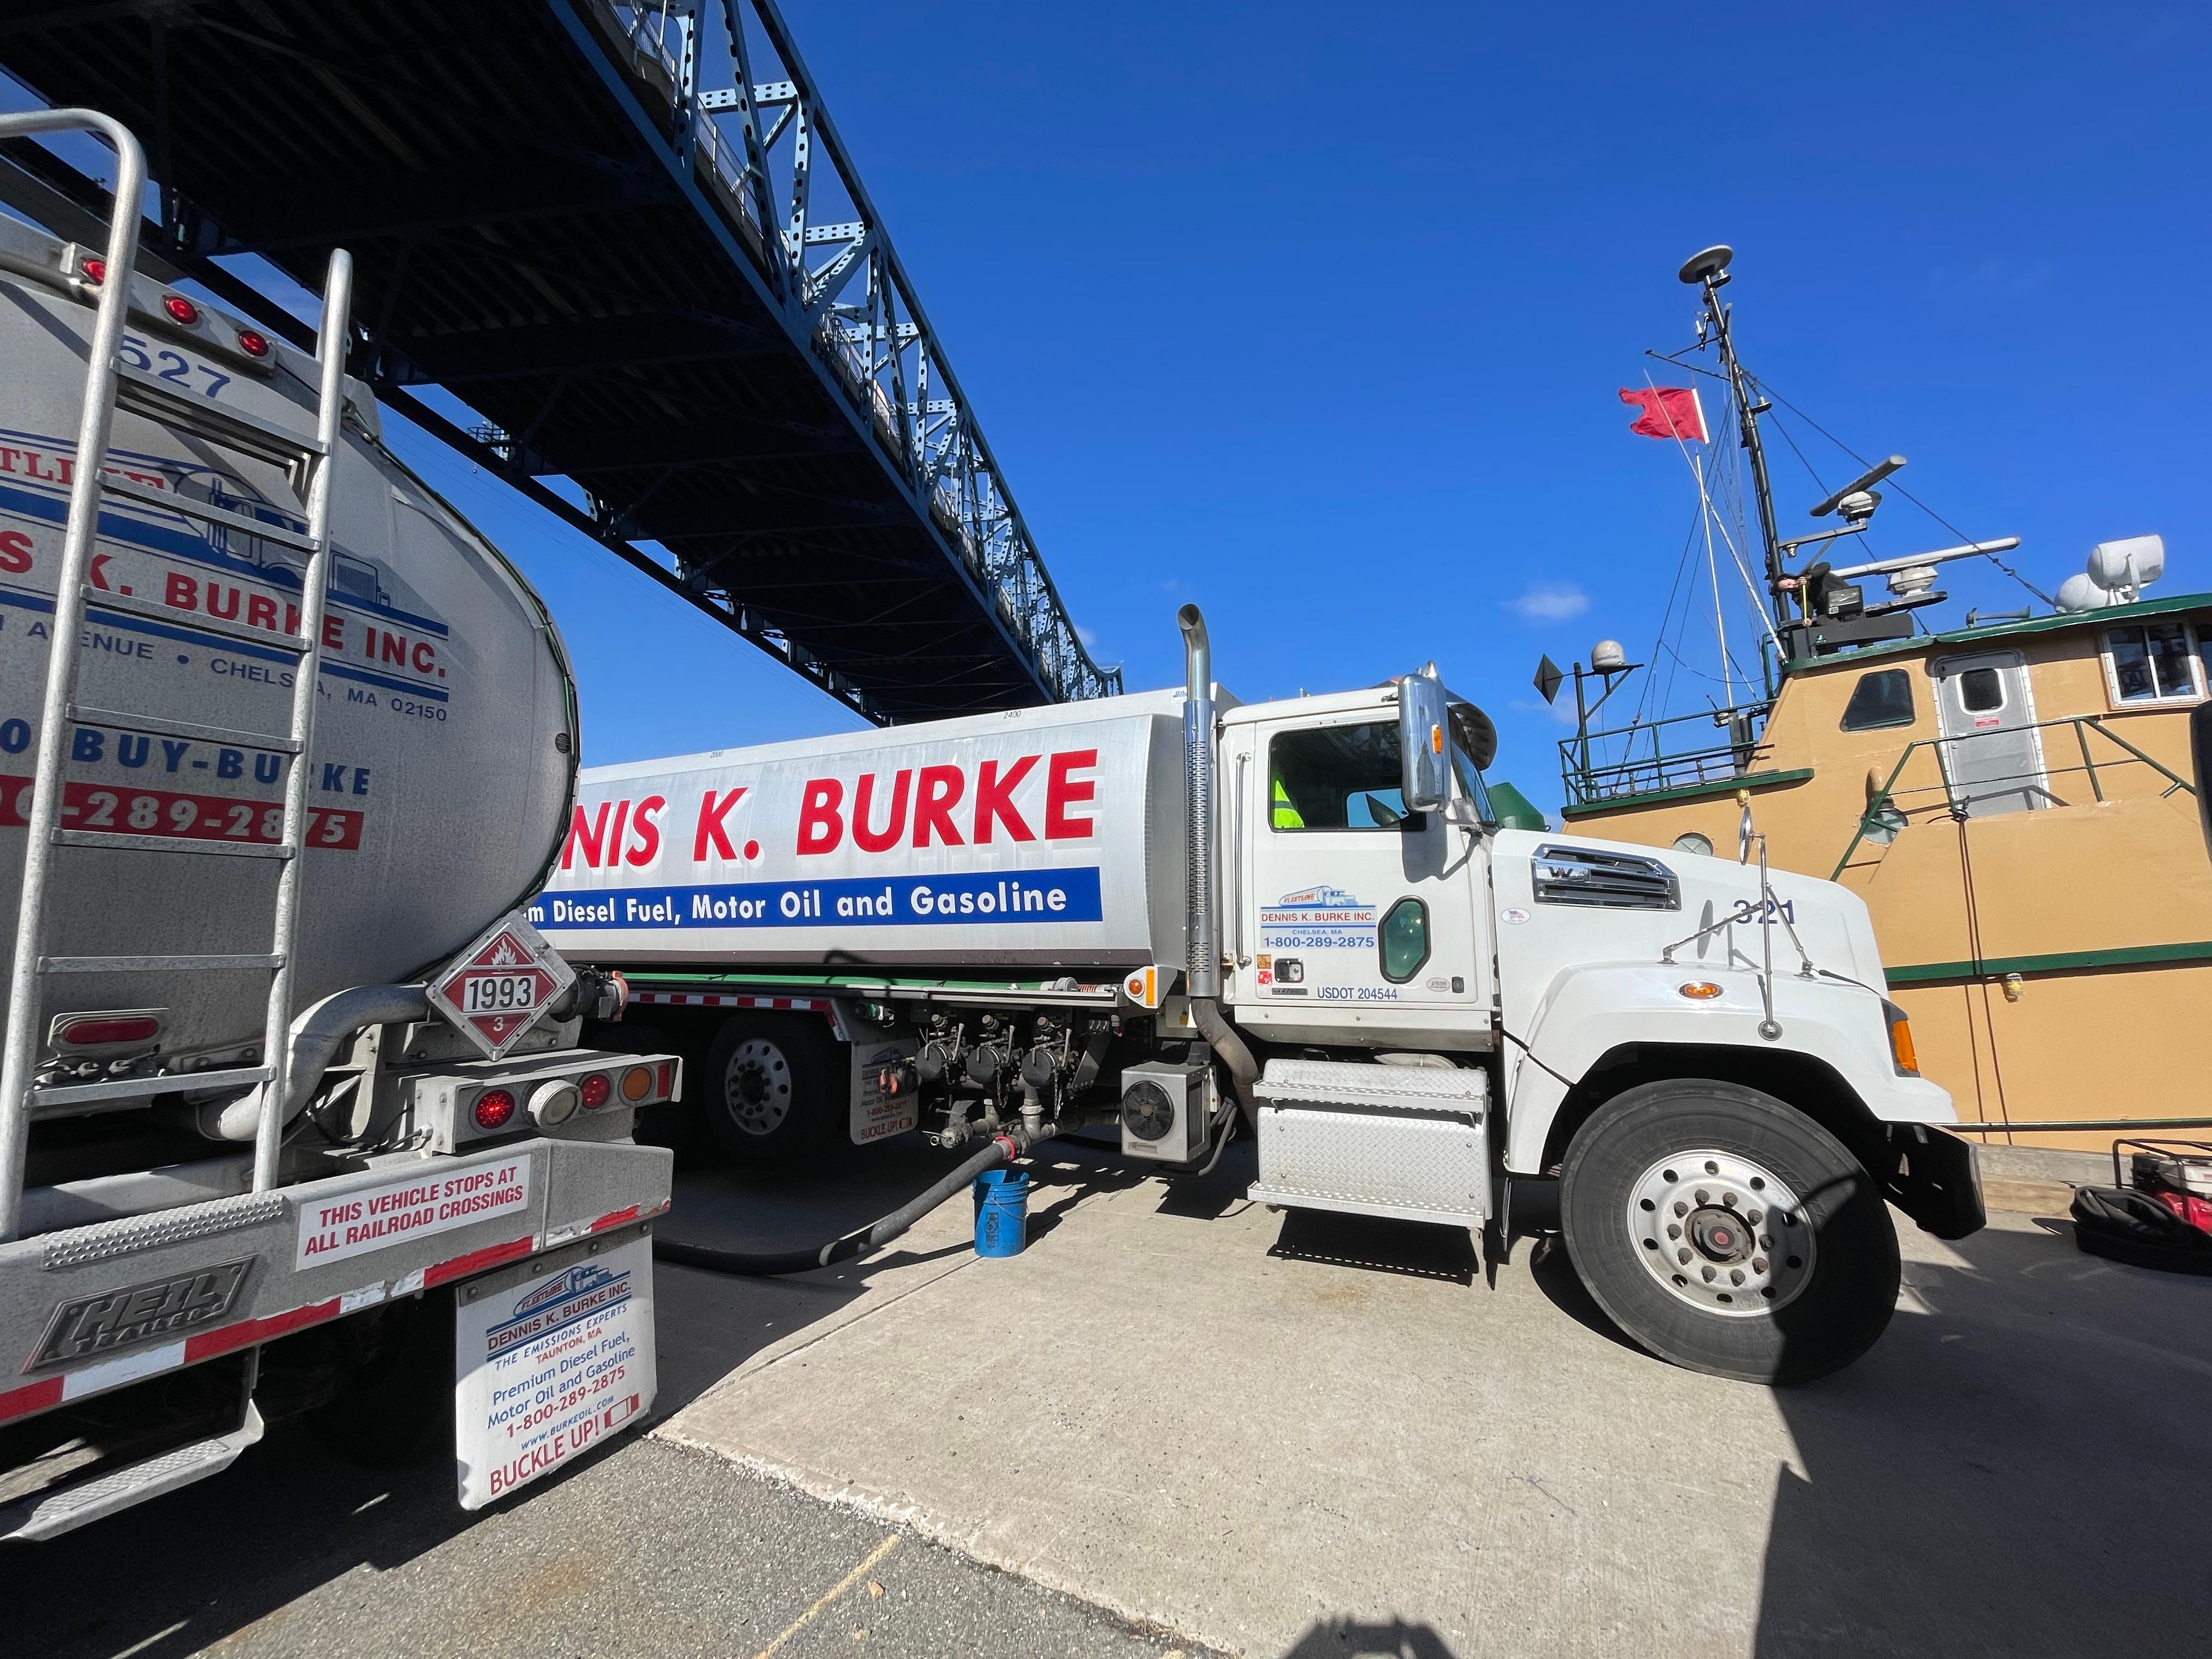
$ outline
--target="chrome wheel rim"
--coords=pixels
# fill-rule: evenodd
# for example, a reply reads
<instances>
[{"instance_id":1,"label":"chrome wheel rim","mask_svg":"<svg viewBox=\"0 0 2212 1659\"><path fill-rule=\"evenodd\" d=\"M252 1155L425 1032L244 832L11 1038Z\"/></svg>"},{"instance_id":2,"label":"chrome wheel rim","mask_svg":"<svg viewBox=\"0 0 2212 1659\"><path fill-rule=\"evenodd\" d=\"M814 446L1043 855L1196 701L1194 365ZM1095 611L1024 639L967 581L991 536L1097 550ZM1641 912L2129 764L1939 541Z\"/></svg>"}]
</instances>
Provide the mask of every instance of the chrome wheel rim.
<instances>
[{"instance_id":1,"label":"chrome wheel rim","mask_svg":"<svg viewBox=\"0 0 2212 1659\"><path fill-rule=\"evenodd\" d=\"M1688 1149L1652 1164L1632 1187L1626 1208L1632 1243L1648 1273L1670 1296L1710 1313L1729 1317L1768 1316L1801 1295L1814 1273L1816 1245L1798 1194L1771 1170L1741 1155L1714 1149Z\"/></svg>"},{"instance_id":2,"label":"chrome wheel rim","mask_svg":"<svg viewBox=\"0 0 2212 1659\"><path fill-rule=\"evenodd\" d=\"M763 1136L775 1132L789 1116L793 1098L792 1076L787 1060L779 1046L768 1039L757 1037L745 1040L733 1051L725 1069L724 1100L732 1121L744 1133Z\"/></svg>"}]
</instances>

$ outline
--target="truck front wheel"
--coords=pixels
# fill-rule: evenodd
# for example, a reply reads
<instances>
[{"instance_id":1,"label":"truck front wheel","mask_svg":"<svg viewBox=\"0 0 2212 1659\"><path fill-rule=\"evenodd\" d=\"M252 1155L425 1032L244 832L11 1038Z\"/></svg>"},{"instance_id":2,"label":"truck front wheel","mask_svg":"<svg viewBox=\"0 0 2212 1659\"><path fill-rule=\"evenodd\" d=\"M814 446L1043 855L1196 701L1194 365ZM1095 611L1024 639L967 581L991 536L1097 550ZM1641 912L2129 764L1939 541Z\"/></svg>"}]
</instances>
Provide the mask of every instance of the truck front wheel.
<instances>
[{"instance_id":1,"label":"truck front wheel","mask_svg":"<svg viewBox=\"0 0 2212 1659\"><path fill-rule=\"evenodd\" d=\"M821 1146L846 1122L848 1082L836 1061L838 1048L819 1021L799 1016L738 1016L726 1021L709 1049L702 1092L708 1126L718 1145L735 1161L749 1164L778 1164Z\"/></svg>"},{"instance_id":2,"label":"truck front wheel","mask_svg":"<svg viewBox=\"0 0 2212 1659\"><path fill-rule=\"evenodd\" d=\"M1603 1104L1573 1137L1560 1174L1562 1232L1577 1272L1593 1297L1625 1332L1655 1353L1691 1370L1768 1384L1805 1382L1841 1369L1866 1352L1886 1328L1897 1302L1901 1274L1896 1235L1878 1185L1839 1140L1780 1100L1749 1088L1709 1079L1644 1084Z\"/></svg>"}]
</instances>

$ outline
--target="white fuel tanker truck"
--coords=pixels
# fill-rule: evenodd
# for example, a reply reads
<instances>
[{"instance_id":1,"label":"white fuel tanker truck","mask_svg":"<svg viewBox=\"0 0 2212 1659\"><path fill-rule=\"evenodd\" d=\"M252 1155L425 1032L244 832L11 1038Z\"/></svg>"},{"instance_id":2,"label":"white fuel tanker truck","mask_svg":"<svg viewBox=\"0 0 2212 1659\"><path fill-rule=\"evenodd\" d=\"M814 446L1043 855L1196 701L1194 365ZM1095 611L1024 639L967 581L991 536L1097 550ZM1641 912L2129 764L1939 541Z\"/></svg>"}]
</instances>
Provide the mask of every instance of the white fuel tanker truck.
<instances>
[{"instance_id":1,"label":"white fuel tanker truck","mask_svg":"<svg viewBox=\"0 0 2212 1659\"><path fill-rule=\"evenodd\" d=\"M945 1146L1118 1121L1123 1152L1177 1170L1205 1170L1239 1127L1257 1139L1255 1200L1516 1232L1558 1231L1593 1297L1636 1340L1677 1363L1742 1379L1796 1381L1849 1364L1882 1332L1898 1298L1900 1260L1886 1198L1940 1237L1964 1237L1984 1221L1972 1147L1934 1126L1954 1121L1948 1095L1917 1075L1905 1015L1890 1001L1865 904L1834 884L1740 862L1501 826L1482 777L1496 744L1490 721L1427 670L1371 690L1246 706L1214 686L1203 619L1184 608L1185 690L589 770L535 921L563 951L630 969L637 1013L692 1059L690 1097L726 1148L764 1159L921 1130Z\"/></svg>"},{"instance_id":2,"label":"white fuel tanker truck","mask_svg":"<svg viewBox=\"0 0 2212 1659\"><path fill-rule=\"evenodd\" d=\"M410 1413L442 1370L453 1406L462 1501L473 1508L549 1470L651 1406L654 1379L647 1221L668 1204L670 1154L632 1140L635 1112L680 1088L674 1054L574 1047L584 1017L619 1013L620 979L562 963L516 912L558 853L574 783L578 713L555 626L520 574L382 447L374 399L343 373L350 262L333 258L318 355L309 356L135 268L140 153L126 129L86 111L0 117L0 135L88 127L117 149L122 212L103 247L82 246L0 218L0 923L12 938L0 1107L0 1537L44 1539L227 1467L278 1413L319 1412L350 1445L398 1450L428 1427Z\"/></svg>"}]
</instances>

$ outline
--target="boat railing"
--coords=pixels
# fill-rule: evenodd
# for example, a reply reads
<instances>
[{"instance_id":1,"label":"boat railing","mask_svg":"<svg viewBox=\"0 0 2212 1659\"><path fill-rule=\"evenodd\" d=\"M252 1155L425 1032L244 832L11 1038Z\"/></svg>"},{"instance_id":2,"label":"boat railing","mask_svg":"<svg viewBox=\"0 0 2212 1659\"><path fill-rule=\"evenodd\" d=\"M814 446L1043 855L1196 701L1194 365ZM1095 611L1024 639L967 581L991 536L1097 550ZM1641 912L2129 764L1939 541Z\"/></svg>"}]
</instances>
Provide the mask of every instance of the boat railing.
<instances>
[{"instance_id":1,"label":"boat railing","mask_svg":"<svg viewBox=\"0 0 2212 1659\"><path fill-rule=\"evenodd\" d=\"M1760 738L1771 703L1763 702L1630 724L1607 731L1582 732L1559 743L1567 805L1578 806L1734 781L1753 773L1770 751Z\"/></svg>"},{"instance_id":2,"label":"boat railing","mask_svg":"<svg viewBox=\"0 0 2212 1659\"><path fill-rule=\"evenodd\" d=\"M1944 738L1917 739L1905 746L1883 784L1871 798L1830 878L1839 879L1861 846L1870 841L1884 845L1911 823L1915 813L1964 817L1966 812L1961 786L1952 775L1952 758L1960 748L1979 738L2014 738L2024 730L2044 733L2070 730L2081 763L2053 764L2047 739L2035 769L2012 775L1974 778L1967 787L1976 793L2039 792L2051 805L2069 805L2050 787L2053 780L2077 775L2083 778L2095 803L2107 801L2106 785L2114 771L2141 764L2165 781L2156 798L2164 799L2180 791L2196 799L2196 787L2107 725L2101 716L2091 714ZM1899 781L1917 752L1929 751L1938 770L1938 782L1899 787ZM2091 741L2093 735L2122 751L2100 763Z\"/></svg>"}]
</instances>

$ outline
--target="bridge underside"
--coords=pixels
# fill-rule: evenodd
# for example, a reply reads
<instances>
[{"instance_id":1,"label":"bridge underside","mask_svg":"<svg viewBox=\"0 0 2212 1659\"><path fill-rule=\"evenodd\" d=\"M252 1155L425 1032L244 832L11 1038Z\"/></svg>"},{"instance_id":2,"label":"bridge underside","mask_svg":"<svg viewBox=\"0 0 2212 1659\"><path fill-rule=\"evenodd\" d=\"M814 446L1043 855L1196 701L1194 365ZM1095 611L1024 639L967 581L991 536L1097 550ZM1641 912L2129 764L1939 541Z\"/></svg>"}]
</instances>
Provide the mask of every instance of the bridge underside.
<instances>
[{"instance_id":1,"label":"bridge underside","mask_svg":"<svg viewBox=\"0 0 2212 1659\"><path fill-rule=\"evenodd\" d=\"M942 492L916 467L893 412L823 344L823 310L784 278L780 231L765 234L684 143L687 121L595 0L157 0L149 5L27 4L0 27L0 61L45 100L113 113L139 133L167 198L152 250L237 297L239 281L214 261L256 252L311 289L337 246L356 258L357 369L396 405L520 483L565 477L586 494L580 507L540 484L532 493L874 720L893 721L1030 705L1071 693L1045 673ZM407 393L434 383L483 418L449 423ZM68 185L67 169L19 150L21 166Z\"/></svg>"}]
</instances>

